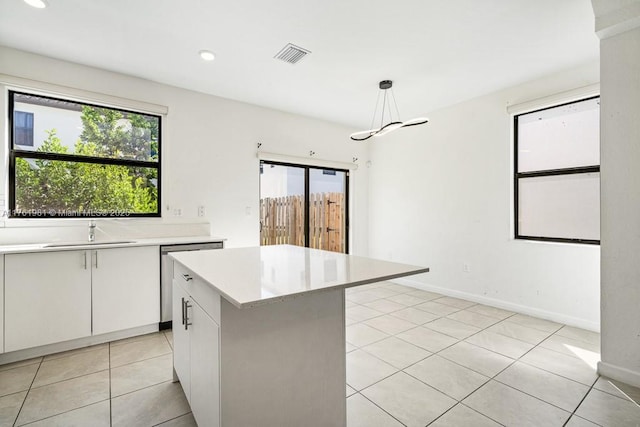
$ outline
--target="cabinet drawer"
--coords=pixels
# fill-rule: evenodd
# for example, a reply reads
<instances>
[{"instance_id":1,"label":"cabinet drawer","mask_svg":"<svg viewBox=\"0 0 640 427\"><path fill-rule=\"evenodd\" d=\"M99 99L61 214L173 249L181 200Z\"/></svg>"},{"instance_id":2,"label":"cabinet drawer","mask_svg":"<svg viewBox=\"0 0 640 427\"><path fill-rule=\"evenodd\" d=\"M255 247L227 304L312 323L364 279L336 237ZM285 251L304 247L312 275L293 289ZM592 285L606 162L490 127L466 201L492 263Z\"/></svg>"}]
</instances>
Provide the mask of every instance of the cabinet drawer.
<instances>
[{"instance_id":1,"label":"cabinet drawer","mask_svg":"<svg viewBox=\"0 0 640 427\"><path fill-rule=\"evenodd\" d=\"M209 285L178 262L174 261L174 281L185 289L185 290L203 309L219 326L220 324L220 295L216 292L214 288Z\"/></svg>"}]
</instances>

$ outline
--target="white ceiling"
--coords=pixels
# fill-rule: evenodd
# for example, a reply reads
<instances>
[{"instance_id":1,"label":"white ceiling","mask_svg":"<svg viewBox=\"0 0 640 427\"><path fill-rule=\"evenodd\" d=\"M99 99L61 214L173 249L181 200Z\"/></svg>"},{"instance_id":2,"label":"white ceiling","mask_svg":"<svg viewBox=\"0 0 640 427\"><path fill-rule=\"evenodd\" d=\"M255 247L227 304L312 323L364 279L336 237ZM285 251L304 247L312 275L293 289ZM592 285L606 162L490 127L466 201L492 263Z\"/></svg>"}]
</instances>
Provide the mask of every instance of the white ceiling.
<instances>
[{"instance_id":1,"label":"white ceiling","mask_svg":"<svg viewBox=\"0 0 640 427\"><path fill-rule=\"evenodd\" d=\"M407 119L470 98L598 59L598 40L594 32L594 18L590 0L305 0L48 0L49 7L42 10L34 9L20 0L0 0L0 44L7 46L237 100L368 129L376 102L378 81L391 78L402 118ZM295 66L272 58L289 41L313 52ZM214 63L203 62L198 55L200 49L210 49L218 55Z\"/></svg>"}]
</instances>

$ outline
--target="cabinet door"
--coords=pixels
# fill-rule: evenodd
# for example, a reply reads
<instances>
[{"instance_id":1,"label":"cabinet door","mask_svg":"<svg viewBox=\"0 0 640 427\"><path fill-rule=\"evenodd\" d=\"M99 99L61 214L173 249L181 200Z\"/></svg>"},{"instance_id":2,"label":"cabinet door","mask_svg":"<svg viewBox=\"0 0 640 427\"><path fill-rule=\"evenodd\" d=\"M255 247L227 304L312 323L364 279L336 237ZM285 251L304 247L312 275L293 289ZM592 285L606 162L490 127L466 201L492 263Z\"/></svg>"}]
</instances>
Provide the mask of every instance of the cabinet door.
<instances>
[{"instance_id":1,"label":"cabinet door","mask_svg":"<svg viewBox=\"0 0 640 427\"><path fill-rule=\"evenodd\" d=\"M186 397L189 402L191 402L190 395L190 340L189 331L185 329L184 320L184 301L189 301L189 296L174 278L172 288L172 297L173 305L172 309L173 321L173 349L174 369L180 381Z\"/></svg>"},{"instance_id":2,"label":"cabinet door","mask_svg":"<svg viewBox=\"0 0 640 427\"><path fill-rule=\"evenodd\" d=\"M190 323L189 328L191 343L191 398L190 402L193 414L199 426L206 427L218 427L220 423L220 383L219 360L219 327L204 311L196 302L190 302L188 313Z\"/></svg>"},{"instance_id":3,"label":"cabinet door","mask_svg":"<svg viewBox=\"0 0 640 427\"><path fill-rule=\"evenodd\" d=\"M93 334L96 335L155 323L159 323L160 297L160 255L158 246L148 247L118 248L91 251L92 275L92 282Z\"/></svg>"},{"instance_id":4,"label":"cabinet door","mask_svg":"<svg viewBox=\"0 0 640 427\"><path fill-rule=\"evenodd\" d=\"M85 337L91 335L91 274L87 251L49 252L5 255L5 351L12 351Z\"/></svg>"},{"instance_id":5,"label":"cabinet door","mask_svg":"<svg viewBox=\"0 0 640 427\"><path fill-rule=\"evenodd\" d=\"M4 353L4 255L0 255L0 353Z\"/></svg>"}]
</instances>

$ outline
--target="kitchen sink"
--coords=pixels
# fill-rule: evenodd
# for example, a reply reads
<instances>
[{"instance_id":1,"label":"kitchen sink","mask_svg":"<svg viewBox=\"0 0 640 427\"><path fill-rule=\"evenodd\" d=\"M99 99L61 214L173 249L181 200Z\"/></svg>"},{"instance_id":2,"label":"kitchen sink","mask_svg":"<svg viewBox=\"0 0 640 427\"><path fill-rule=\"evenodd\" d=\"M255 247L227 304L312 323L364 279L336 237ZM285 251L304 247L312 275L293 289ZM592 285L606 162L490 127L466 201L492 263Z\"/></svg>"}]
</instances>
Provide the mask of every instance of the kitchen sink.
<instances>
[{"instance_id":1,"label":"kitchen sink","mask_svg":"<svg viewBox=\"0 0 640 427\"><path fill-rule=\"evenodd\" d=\"M96 241L90 242L86 241L78 242L66 242L46 244L41 247L45 248L68 247L80 246L109 245L115 245L135 243L135 241L123 240L121 241Z\"/></svg>"}]
</instances>

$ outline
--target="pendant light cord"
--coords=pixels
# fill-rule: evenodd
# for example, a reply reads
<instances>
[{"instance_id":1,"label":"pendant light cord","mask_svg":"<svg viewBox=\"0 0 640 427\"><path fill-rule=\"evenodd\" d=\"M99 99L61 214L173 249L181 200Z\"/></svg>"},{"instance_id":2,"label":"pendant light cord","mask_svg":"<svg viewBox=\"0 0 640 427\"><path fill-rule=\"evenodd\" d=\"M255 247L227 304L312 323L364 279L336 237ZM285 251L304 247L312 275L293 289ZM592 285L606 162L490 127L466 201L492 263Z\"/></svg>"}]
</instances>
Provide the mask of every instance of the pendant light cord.
<instances>
[{"instance_id":1,"label":"pendant light cord","mask_svg":"<svg viewBox=\"0 0 640 427\"><path fill-rule=\"evenodd\" d=\"M374 124L377 113L377 112L379 105L381 94L379 90L378 93L375 110L374 109L374 114L372 118L370 129L373 129Z\"/></svg>"},{"instance_id":2,"label":"pendant light cord","mask_svg":"<svg viewBox=\"0 0 640 427\"><path fill-rule=\"evenodd\" d=\"M384 96L383 101L381 118L380 127L381 128L383 127L384 123L385 108L387 103L387 89L384 89Z\"/></svg>"},{"instance_id":3,"label":"pendant light cord","mask_svg":"<svg viewBox=\"0 0 640 427\"><path fill-rule=\"evenodd\" d=\"M401 118L398 107L397 106L395 95L392 87L390 88L391 92L391 96L393 100L393 104L394 104L397 116L397 120L400 122L402 121ZM391 121L393 121L392 119Z\"/></svg>"}]
</instances>

